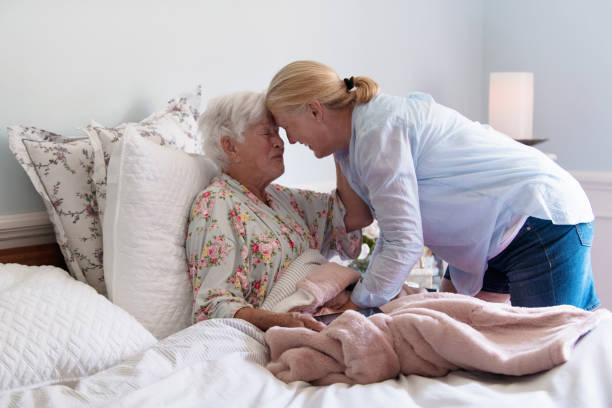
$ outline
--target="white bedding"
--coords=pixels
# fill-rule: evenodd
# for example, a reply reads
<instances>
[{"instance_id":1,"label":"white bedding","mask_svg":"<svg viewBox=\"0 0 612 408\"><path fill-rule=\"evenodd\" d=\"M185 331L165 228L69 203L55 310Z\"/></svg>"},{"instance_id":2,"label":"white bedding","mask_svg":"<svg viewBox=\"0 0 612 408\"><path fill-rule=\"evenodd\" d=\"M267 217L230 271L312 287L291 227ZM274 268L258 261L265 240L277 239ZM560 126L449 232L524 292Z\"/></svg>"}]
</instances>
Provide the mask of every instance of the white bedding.
<instances>
[{"instance_id":1,"label":"white bedding","mask_svg":"<svg viewBox=\"0 0 612 408\"><path fill-rule=\"evenodd\" d=\"M155 406L174 407L207 406L261 406L272 407L295 406L353 406L412 406L435 407L443 406L550 407L612 407L612 349L608 344L612 335L612 319L607 319L579 342L569 362L544 373L522 377L510 377L462 372L455 372L441 378L427 378L413 375L370 385L349 387L343 384L321 387L315 387L303 382L286 384L277 379L260 364L267 359L262 333L252 325L238 320L227 319L202 322L165 339L146 351L111 368L76 382L0 394L0 406L15 406L74 407L86 405L96 406L149 407Z\"/></svg>"},{"instance_id":2,"label":"white bedding","mask_svg":"<svg viewBox=\"0 0 612 408\"><path fill-rule=\"evenodd\" d=\"M103 371L77 380L25 389L0 392L0 406L79 407L83 406L162 407L218 406L247 407L257 406L276 407L288 406L329 407L342 406L357 407L392 406L457 407L474 406L517 407L612 407L612 348L609 344L612 337L612 318L608 318L578 343L568 362L544 373L521 377L510 377L458 371L441 378L427 378L413 375L364 386L348 386L343 384L321 387L315 387L303 382L287 384L277 379L261 365L268 359L262 332L248 323L237 319L221 319L202 322L179 332Z\"/></svg>"},{"instance_id":3,"label":"white bedding","mask_svg":"<svg viewBox=\"0 0 612 408\"><path fill-rule=\"evenodd\" d=\"M95 373L145 349L156 343L152 334L126 312L113 304L89 286L70 277L66 271L52 266L28 267L17 264L0 264L0 391L75 379Z\"/></svg>"}]
</instances>

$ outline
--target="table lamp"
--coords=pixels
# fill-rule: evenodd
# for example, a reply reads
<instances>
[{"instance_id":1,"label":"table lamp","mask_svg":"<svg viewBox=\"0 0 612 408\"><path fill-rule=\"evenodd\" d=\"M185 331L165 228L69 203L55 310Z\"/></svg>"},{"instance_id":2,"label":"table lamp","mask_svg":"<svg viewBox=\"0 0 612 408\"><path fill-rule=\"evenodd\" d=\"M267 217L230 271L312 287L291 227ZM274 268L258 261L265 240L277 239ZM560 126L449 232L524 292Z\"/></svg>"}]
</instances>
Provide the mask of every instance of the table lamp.
<instances>
[{"instance_id":1,"label":"table lamp","mask_svg":"<svg viewBox=\"0 0 612 408\"><path fill-rule=\"evenodd\" d=\"M489 94L489 124L495 129L513 138L528 144L530 140L535 141L533 138L533 107L534 93L533 89L534 77L533 73L527 72L494 72L490 73Z\"/></svg>"}]
</instances>

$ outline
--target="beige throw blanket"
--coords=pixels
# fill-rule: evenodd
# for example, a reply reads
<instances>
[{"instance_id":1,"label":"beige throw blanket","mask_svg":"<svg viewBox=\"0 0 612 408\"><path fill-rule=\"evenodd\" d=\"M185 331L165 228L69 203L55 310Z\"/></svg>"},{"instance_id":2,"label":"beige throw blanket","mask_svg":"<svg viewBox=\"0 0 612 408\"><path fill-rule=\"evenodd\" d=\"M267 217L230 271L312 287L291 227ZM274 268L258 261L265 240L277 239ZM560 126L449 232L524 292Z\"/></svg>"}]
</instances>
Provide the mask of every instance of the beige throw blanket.
<instances>
[{"instance_id":1,"label":"beige throw blanket","mask_svg":"<svg viewBox=\"0 0 612 408\"><path fill-rule=\"evenodd\" d=\"M270 348L271 360L267 367L278 378L286 382L302 380L321 385L339 382L351 384L367 384L396 377L399 373L429 376L442 376L456 369L477 370L510 375L526 375L549 369L567 361L576 341L591 330L608 311L603 309L589 312L570 306L559 306L544 308L521 308L487 302L463 295L446 293L422 293L401 297L381 307L386 314L378 314L367 318L354 311L347 311L321 332L300 328L273 327L266 332L265 339ZM298 286L311 289L319 302L331 299L341 291L337 284L321 281L322 272L331 272L328 266L306 277Z\"/></svg>"}]
</instances>

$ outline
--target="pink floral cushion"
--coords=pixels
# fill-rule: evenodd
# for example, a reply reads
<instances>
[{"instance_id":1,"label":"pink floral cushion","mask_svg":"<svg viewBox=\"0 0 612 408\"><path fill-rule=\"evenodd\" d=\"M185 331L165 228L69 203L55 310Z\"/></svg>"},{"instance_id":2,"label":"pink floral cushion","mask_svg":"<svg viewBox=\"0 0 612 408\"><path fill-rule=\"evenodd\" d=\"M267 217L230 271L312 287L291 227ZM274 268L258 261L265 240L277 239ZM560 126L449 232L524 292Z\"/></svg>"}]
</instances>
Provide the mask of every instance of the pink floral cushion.
<instances>
[{"instance_id":1,"label":"pink floral cushion","mask_svg":"<svg viewBox=\"0 0 612 408\"><path fill-rule=\"evenodd\" d=\"M71 276L92 286L100 293L106 295L106 286L104 280L103 262L101 209L105 202L106 188L106 169L113 143L120 138L127 123L113 128L105 128L99 125L86 127L90 138L85 137L79 138L65 136L34 127L8 126L9 147L30 178L36 190L40 194L54 228L57 240ZM196 91L171 100L165 107L137 124L142 136L161 144L165 144L190 152L201 151L201 143L196 136L197 119L201 98L201 86Z\"/></svg>"}]
</instances>

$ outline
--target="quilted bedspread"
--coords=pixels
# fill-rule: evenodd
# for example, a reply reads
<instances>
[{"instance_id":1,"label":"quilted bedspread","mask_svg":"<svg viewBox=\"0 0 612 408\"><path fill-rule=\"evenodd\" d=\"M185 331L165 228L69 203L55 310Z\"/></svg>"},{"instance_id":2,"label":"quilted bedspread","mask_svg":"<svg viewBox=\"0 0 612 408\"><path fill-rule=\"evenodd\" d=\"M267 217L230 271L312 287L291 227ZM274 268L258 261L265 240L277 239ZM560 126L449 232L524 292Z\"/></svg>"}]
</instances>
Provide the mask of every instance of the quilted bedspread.
<instances>
[{"instance_id":1,"label":"quilted bedspread","mask_svg":"<svg viewBox=\"0 0 612 408\"><path fill-rule=\"evenodd\" d=\"M73 380L100 371L154 344L157 340L130 315L100 295L91 287L70 277L66 271L52 266L32 267L15 264L0 264L0 391L15 388Z\"/></svg>"}]
</instances>

